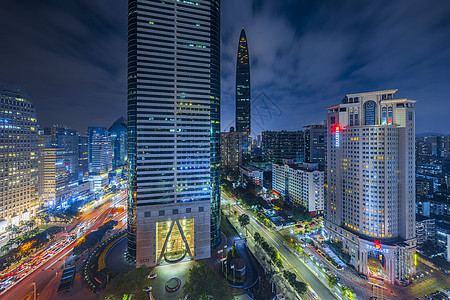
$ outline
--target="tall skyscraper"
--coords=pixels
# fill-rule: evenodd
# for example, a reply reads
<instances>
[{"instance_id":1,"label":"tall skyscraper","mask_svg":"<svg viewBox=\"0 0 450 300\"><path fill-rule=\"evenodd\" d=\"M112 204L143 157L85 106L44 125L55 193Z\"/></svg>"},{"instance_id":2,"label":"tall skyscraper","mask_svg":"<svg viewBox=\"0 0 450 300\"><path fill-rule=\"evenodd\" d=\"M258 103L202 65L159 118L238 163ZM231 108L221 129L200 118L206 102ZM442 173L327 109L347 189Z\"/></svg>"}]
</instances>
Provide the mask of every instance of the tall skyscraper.
<instances>
[{"instance_id":1,"label":"tall skyscraper","mask_svg":"<svg viewBox=\"0 0 450 300\"><path fill-rule=\"evenodd\" d=\"M151 266L157 265L163 260L175 262L184 258L201 259L210 257L211 247L220 244L219 226L220 222L220 21L220 0L179 1L129 0L128 13L128 155L129 177L128 200L128 259L136 261L137 266L144 264Z\"/></svg>"},{"instance_id":2,"label":"tall skyscraper","mask_svg":"<svg viewBox=\"0 0 450 300\"><path fill-rule=\"evenodd\" d=\"M112 167L114 170L118 168L126 165L127 153L127 126L125 118L121 117L115 121L112 126L108 129L110 137L111 142L112 154Z\"/></svg>"},{"instance_id":3,"label":"tall skyscraper","mask_svg":"<svg viewBox=\"0 0 450 300\"><path fill-rule=\"evenodd\" d=\"M89 173L96 174L106 173L112 170L112 156L111 143L108 132L106 128L100 127L88 127L88 153L89 169Z\"/></svg>"},{"instance_id":4,"label":"tall skyscraper","mask_svg":"<svg viewBox=\"0 0 450 300\"><path fill-rule=\"evenodd\" d=\"M236 102L235 106L236 110L235 114L236 132L242 132L244 136L243 149L243 159L244 163L249 160L250 152L251 121L251 101L250 78L250 64L248 47L246 35L243 28L241 32L238 45L237 61L236 66Z\"/></svg>"},{"instance_id":5,"label":"tall skyscraper","mask_svg":"<svg viewBox=\"0 0 450 300\"><path fill-rule=\"evenodd\" d=\"M21 88L17 86L4 83L0 83L0 218L6 220L8 224L19 225L19 222L28 220L35 215L38 208L38 133L36 112L26 92Z\"/></svg>"},{"instance_id":6,"label":"tall skyscraper","mask_svg":"<svg viewBox=\"0 0 450 300\"><path fill-rule=\"evenodd\" d=\"M383 91L346 95L341 104L328 108L327 149L327 196L325 214L325 227L329 237L334 242L342 242L343 250L351 256L350 263L354 265L360 273L369 274L393 282L407 279L410 274L414 273L413 258L416 244L415 229L415 100L403 99L394 99L394 94L397 90Z\"/></svg>"}]
</instances>

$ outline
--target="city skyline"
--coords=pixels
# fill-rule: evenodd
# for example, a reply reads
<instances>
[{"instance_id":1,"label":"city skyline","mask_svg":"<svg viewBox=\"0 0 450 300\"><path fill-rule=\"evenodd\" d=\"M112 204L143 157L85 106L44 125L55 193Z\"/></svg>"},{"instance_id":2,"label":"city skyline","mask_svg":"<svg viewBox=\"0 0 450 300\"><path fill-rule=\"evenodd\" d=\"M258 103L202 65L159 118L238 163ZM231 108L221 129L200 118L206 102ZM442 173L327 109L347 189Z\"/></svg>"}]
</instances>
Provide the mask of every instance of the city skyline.
<instances>
[{"instance_id":1,"label":"city skyline","mask_svg":"<svg viewBox=\"0 0 450 300\"><path fill-rule=\"evenodd\" d=\"M222 131L234 120L234 85L236 52L235 47L241 28L245 27L251 41L252 89L253 100L264 92L282 111L267 118L267 111L257 111L253 118L260 123L263 117L265 128L271 130L296 130L307 124L318 124L326 118L326 112L322 108L339 101L340 95L349 92L362 92L393 87L420 100L417 121L418 134L427 132L450 133L450 125L446 122L445 109L437 109L447 102L445 89L449 84L448 55L450 43L445 37L449 31L449 25L444 18L450 10L450 3L442 1L440 5L430 6L418 1L408 2L408 9L402 9L401 3L381 2L361 6L347 2L341 8L326 2L321 3L284 1L280 3L256 1L239 4L242 8L237 10L238 2L231 0L223 5L222 46ZM115 13L126 10L125 3L114 1L107 5L80 1L62 6L57 1L19 6L14 1L3 1L2 8L3 36L9 41L4 48L5 54L0 59L3 68L0 72L2 80L20 84L29 90L36 107L41 128L56 124L68 125L83 134L89 126L108 126L126 112L125 99L126 57L126 14ZM24 27L9 27L20 12ZM252 132L259 135L262 130L254 123ZM37 22L36 15L44 16L42 22ZM327 14L327 22L320 21ZM389 45L380 52L381 45Z\"/></svg>"}]
</instances>

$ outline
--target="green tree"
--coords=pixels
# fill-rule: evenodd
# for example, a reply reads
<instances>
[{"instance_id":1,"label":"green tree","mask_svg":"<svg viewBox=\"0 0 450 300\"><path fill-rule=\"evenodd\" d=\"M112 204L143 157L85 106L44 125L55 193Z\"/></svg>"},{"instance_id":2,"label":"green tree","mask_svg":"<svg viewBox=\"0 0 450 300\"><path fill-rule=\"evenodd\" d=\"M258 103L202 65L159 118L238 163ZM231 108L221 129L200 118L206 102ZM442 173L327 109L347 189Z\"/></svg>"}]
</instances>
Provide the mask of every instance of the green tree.
<instances>
[{"instance_id":1,"label":"green tree","mask_svg":"<svg viewBox=\"0 0 450 300\"><path fill-rule=\"evenodd\" d=\"M190 269L189 274L189 279L186 283L183 290L183 297L187 297L188 300L209 299L206 297L211 297L215 300L231 300L231 292L228 284L225 280L220 278L213 270L203 263L198 263Z\"/></svg>"},{"instance_id":2,"label":"green tree","mask_svg":"<svg viewBox=\"0 0 450 300\"><path fill-rule=\"evenodd\" d=\"M336 285L338 281L337 280L334 276L329 276L328 279L328 283L331 288L332 288Z\"/></svg>"},{"instance_id":3,"label":"green tree","mask_svg":"<svg viewBox=\"0 0 450 300\"><path fill-rule=\"evenodd\" d=\"M240 222L241 227L245 228L247 232L247 227L246 227L249 223L250 225L250 219L248 215L247 214L243 214L238 217L239 224Z\"/></svg>"},{"instance_id":4,"label":"green tree","mask_svg":"<svg viewBox=\"0 0 450 300\"><path fill-rule=\"evenodd\" d=\"M133 295L132 299L148 299L148 293L143 290L149 285L150 281L147 277L151 272L152 269L148 268L145 265L138 268L132 270L125 274L121 274L109 281L105 289L102 291L101 298L105 300L120 300L124 299L124 294Z\"/></svg>"},{"instance_id":5,"label":"green tree","mask_svg":"<svg viewBox=\"0 0 450 300\"><path fill-rule=\"evenodd\" d=\"M256 243L260 245L261 245L261 244L264 240L264 238L257 232L255 232L254 237Z\"/></svg>"}]
</instances>

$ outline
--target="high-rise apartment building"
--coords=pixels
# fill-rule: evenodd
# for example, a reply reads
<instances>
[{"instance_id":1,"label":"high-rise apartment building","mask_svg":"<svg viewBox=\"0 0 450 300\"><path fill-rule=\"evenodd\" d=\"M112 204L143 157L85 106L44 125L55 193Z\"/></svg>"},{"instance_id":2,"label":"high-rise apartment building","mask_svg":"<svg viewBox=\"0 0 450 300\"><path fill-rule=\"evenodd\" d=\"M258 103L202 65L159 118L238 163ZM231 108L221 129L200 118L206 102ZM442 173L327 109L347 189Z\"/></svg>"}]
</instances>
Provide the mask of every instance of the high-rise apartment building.
<instances>
[{"instance_id":1,"label":"high-rise apartment building","mask_svg":"<svg viewBox=\"0 0 450 300\"><path fill-rule=\"evenodd\" d=\"M250 63L247 39L244 28L242 29L240 35L238 46L236 69L236 91L235 118L236 132L242 132L244 136L242 147L243 147L243 161L246 162L250 159L251 113L251 100L250 77Z\"/></svg>"},{"instance_id":2,"label":"high-rise apartment building","mask_svg":"<svg viewBox=\"0 0 450 300\"><path fill-rule=\"evenodd\" d=\"M108 129L110 137L111 142L112 156L112 167L114 170L118 168L126 165L127 153L127 126L125 118L121 117L115 121L112 126Z\"/></svg>"},{"instance_id":3,"label":"high-rise apartment building","mask_svg":"<svg viewBox=\"0 0 450 300\"><path fill-rule=\"evenodd\" d=\"M211 247L220 243L220 55L220 0L179 1L129 0L128 4L128 164L129 168L128 207L128 258L136 261L137 266L144 264L154 266L162 261L175 262L188 258L201 259L210 257Z\"/></svg>"},{"instance_id":4,"label":"high-rise apartment building","mask_svg":"<svg viewBox=\"0 0 450 300\"><path fill-rule=\"evenodd\" d=\"M0 83L0 218L6 220L8 224L19 225L20 221L24 221L28 220L35 215L38 208L38 133L36 112L26 92L21 88L17 86L4 83Z\"/></svg>"},{"instance_id":5,"label":"high-rise apartment building","mask_svg":"<svg viewBox=\"0 0 450 300\"><path fill-rule=\"evenodd\" d=\"M350 263L354 265L360 273L369 274L393 282L397 280L406 280L414 271L413 260L416 244L415 229L415 100L403 99L394 99L394 94L397 90L381 91L346 95L341 104L328 108L327 137L327 194L325 214L325 227L329 237L334 242L342 242L343 248L351 257Z\"/></svg>"},{"instance_id":6,"label":"high-rise apartment building","mask_svg":"<svg viewBox=\"0 0 450 300\"><path fill-rule=\"evenodd\" d=\"M112 156L111 143L108 132L106 128L100 127L88 127L88 151L89 173L96 174L100 174L109 172L112 168Z\"/></svg>"},{"instance_id":7,"label":"high-rise apartment building","mask_svg":"<svg viewBox=\"0 0 450 300\"><path fill-rule=\"evenodd\" d=\"M244 135L242 132L238 132L234 131L234 127L231 127L229 132L222 132L220 137L221 141L221 163L222 169L226 172L239 172L239 166L243 166L243 147L242 147Z\"/></svg>"}]
</instances>

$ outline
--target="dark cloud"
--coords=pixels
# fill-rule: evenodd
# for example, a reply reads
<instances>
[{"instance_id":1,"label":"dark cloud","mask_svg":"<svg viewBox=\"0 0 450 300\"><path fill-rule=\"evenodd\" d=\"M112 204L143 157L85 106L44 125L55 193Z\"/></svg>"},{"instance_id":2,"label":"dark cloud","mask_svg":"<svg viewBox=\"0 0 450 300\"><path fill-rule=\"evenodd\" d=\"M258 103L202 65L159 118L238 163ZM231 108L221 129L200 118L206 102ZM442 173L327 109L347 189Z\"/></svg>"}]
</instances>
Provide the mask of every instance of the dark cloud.
<instances>
[{"instance_id":1,"label":"dark cloud","mask_svg":"<svg viewBox=\"0 0 450 300\"><path fill-rule=\"evenodd\" d=\"M46 1L24 0L4 0L0 5L0 27L2 39L0 62L0 79L21 84L28 90L37 109L40 126L47 126L55 123L69 125L78 130L83 134L88 126L109 126L118 116L126 114L126 1L118 0L100 0L92 1L88 0L66 1L52 0Z\"/></svg>"},{"instance_id":2,"label":"dark cloud","mask_svg":"<svg viewBox=\"0 0 450 300\"><path fill-rule=\"evenodd\" d=\"M338 103L348 93L395 88L399 89L398 96L417 99L417 132L433 131L450 132L450 125L447 120L450 103L447 95L450 84L450 2L445 0L437 1L410 0L388 1L282 0L278 1L260 0L222 0L222 124L224 129L234 123L234 105L235 63L238 39L241 28L245 28L249 42L252 90L255 117L253 133L259 133L264 129L283 129L294 130L311 123L318 123L326 118L324 107ZM0 27L2 39L0 62L0 80L21 83L29 90L38 112L39 122L44 126L55 123L68 124L83 133L88 126L109 126L118 116L126 114L126 0L87 0L67 1L3 0L0 5Z\"/></svg>"}]
</instances>

